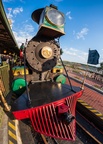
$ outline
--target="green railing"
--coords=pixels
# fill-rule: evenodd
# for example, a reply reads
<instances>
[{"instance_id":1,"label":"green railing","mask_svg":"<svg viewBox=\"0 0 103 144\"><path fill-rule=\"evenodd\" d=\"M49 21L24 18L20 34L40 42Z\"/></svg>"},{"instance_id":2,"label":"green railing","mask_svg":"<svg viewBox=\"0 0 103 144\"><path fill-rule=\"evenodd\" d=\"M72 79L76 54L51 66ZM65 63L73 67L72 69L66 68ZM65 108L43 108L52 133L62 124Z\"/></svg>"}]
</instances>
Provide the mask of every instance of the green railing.
<instances>
[{"instance_id":1,"label":"green railing","mask_svg":"<svg viewBox=\"0 0 103 144\"><path fill-rule=\"evenodd\" d=\"M6 96L8 93L10 89L9 78L9 69L8 65L3 65L5 66L0 66L0 78L4 87L5 91L3 93L5 97L6 97Z\"/></svg>"}]
</instances>

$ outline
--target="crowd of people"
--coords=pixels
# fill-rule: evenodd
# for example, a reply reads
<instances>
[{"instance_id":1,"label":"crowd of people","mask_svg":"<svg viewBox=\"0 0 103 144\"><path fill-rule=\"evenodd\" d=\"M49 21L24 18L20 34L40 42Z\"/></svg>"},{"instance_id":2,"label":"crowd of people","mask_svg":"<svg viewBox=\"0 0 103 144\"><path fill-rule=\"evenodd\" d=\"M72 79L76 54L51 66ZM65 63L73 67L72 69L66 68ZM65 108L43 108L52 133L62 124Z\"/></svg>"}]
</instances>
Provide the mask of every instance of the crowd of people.
<instances>
[{"instance_id":1,"label":"crowd of people","mask_svg":"<svg viewBox=\"0 0 103 144\"><path fill-rule=\"evenodd\" d=\"M13 54L8 55L4 54L0 54L0 66L2 66L6 64L9 64L13 66L17 65L21 66L19 65L22 65L23 61L24 49L24 43L22 43L20 47L20 54L18 57L15 53Z\"/></svg>"},{"instance_id":2,"label":"crowd of people","mask_svg":"<svg viewBox=\"0 0 103 144\"><path fill-rule=\"evenodd\" d=\"M18 58L17 55L8 55L0 54L0 66L2 66L6 64L11 64L9 65L15 66L16 62Z\"/></svg>"}]
</instances>

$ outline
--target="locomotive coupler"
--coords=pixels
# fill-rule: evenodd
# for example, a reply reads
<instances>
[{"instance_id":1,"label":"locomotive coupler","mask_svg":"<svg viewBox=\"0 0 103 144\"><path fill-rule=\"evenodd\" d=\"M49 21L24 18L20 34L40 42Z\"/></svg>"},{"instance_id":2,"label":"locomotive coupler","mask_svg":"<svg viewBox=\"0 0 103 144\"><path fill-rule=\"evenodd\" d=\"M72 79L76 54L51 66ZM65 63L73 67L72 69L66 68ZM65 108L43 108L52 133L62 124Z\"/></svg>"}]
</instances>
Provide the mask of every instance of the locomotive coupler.
<instances>
[{"instance_id":1,"label":"locomotive coupler","mask_svg":"<svg viewBox=\"0 0 103 144\"><path fill-rule=\"evenodd\" d=\"M62 104L58 106L57 109L57 113L59 120L60 120L67 124L69 124L76 118L70 113L69 108L70 107L66 105L66 104Z\"/></svg>"}]
</instances>

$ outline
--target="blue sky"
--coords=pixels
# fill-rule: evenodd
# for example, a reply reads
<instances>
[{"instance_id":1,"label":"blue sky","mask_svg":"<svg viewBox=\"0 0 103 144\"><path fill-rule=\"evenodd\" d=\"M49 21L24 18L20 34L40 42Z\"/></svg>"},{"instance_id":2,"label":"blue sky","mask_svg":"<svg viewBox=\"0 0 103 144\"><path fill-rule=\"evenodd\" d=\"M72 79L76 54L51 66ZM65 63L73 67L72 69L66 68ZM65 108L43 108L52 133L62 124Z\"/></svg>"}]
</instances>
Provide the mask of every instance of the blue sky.
<instances>
[{"instance_id":1,"label":"blue sky","mask_svg":"<svg viewBox=\"0 0 103 144\"><path fill-rule=\"evenodd\" d=\"M103 62L103 0L2 0L8 18L12 20L12 29L16 40L19 46L20 46L23 41L24 43L26 39L30 40L37 32L38 30L38 26L31 18L31 13L35 10L39 8L42 8L51 4L58 6L58 9L64 13L65 17L65 32L66 34L60 38L60 45L63 50L64 54L63 52L62 58L63 60L67 60L72 62L87 63L88 52L89 48L92 49L90 50L95 49L99 52L100 56L100 62Z\"/></svg>"}]
</instances>

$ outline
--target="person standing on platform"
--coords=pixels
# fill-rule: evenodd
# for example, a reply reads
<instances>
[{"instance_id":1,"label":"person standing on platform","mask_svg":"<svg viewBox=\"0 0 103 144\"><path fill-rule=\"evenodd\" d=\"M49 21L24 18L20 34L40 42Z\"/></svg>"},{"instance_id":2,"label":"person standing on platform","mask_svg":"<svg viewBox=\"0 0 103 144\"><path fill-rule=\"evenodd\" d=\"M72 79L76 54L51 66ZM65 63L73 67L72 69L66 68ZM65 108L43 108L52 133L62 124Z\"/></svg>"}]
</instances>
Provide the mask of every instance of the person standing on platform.
<instances>
[{"instance_id":1,"label":"person standing on platform","mask_svg":"<svg viewBox=\"0 0 103 144\"><path fill-rule=\"evenodd\" d=\"M21 64L22 66L24 52L24 43L22 43L22 45L20 47L20 56Z\"/></svg>"}]
</instances>

